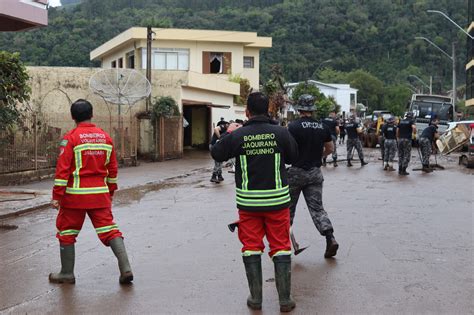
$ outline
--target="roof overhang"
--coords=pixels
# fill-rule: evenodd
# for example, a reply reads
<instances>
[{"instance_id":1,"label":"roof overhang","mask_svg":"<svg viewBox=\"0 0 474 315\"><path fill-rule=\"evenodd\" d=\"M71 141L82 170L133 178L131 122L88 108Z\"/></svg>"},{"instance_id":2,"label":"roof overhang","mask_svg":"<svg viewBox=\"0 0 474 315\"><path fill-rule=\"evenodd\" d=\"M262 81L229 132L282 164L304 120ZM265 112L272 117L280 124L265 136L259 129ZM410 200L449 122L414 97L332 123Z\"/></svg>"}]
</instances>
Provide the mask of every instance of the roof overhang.
<instances>
[{"instance_id":1,"label":"roof overhang","mask_svg":"<svg viewBox=\"0 0 474 315\"><path fill-rule=\"evenodd\" d=\"M266 48L272 47L272 37L258 37L256 32L221 31L217 30L176 29L168 28L153 28L153 39L158 41L163 40L201 42L208 42L231 43L241 44L245 47ZM90 52L90 60L98 60L119 48L125 46L134 42L147 39L147 28L141 27L132 27L113 38Z\"/></svg>"},{"instance_id":2,"label":"roof overhang","mask_svg":"<svg viewBox=\"0 0 474 315\"><path fill-rule=\"evenodd\" d=\"M47 25L48 21L47 6L49 0L0 0L0 31L17 31L26 30Z\"/></svg>"},{"instance_id":3,"label":"roof overhang","mask_svg":"<svg viewBox=\"0 0 474 315\"><path fill-rule=\"evenodd\" d=\"M228 109L232 107L229 105L222 105L214 104L211 102L206 102L198 101L183 99L182 101L182 105L185 106L205 106L209 108L215 108Z\"/></svg>"}]
</instances>

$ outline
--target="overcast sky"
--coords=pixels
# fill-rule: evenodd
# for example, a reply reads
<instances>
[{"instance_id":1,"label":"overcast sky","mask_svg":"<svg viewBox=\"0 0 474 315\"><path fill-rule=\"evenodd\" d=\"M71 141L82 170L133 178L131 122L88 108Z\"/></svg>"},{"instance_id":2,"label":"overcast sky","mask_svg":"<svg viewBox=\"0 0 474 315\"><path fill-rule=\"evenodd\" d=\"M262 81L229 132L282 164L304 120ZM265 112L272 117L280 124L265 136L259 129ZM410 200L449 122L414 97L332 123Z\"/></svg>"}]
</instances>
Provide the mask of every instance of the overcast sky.
<instances>
[{"instance_id":1,"label":"overcast sky","mask_svg":"<svg viewBox=\"0 0 474 315\"><path fill-rule=\"evenodd\" d=\"M50 0L49 3L51 6L56 7L54 6L59 6L60 4L60 0Z\"/></svg>"}]
</instances>

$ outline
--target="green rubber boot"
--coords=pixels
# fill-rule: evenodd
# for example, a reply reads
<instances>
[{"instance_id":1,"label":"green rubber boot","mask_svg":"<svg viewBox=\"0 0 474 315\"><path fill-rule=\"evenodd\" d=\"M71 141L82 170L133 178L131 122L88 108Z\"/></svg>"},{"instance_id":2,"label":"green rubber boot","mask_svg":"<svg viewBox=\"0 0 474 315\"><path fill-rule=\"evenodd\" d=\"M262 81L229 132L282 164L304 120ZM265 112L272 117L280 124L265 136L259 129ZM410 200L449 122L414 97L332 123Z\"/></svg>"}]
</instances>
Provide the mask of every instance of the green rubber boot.
<instances>
[{"instance_id":1,"label":"green rubber boot","mask_svg":"<svg viewBox=\"0 0 474 315\"><path fill-rule=\"evenodd\" d=\"M256 310L261 310L262 306L262 278L261 255L252 255L250 256L244 256L243 261L245 266L246 274L250 290L250 294L247 300L247 304L251 309Z\"/></svg>"},{"instance_id":2,"label":"green rubber boot","mask_svg":"<svg viewBox=\"0 0 474 315\"><path fill-rule=\"evenodd\" d=\"M274 256L273 260L275 268L275 280L277 289L279 296L280 312L289 312L295 308L296 304L292 299L290 295L291 291L291 255L282 255L280 256Z\"/></svg>"},{"instance_id":3,"label":"green rubber boot","mask_svg":"<svg viewBox=\"0 0 474 315\"><path fill-rule=\"evenodd\" d=\"M122 284L130 284L133 280L133 275L128 258L123 239L122 237L116 237L109 242L110 247L111 247L113 252L117 258L120 272L119 283Z\"/></svg>"},{"instance_id":4,"label":"green rubber boot","mask_svg":"<svg viewBox=\"0 0 474 315\"><path fill-rule=\"evenodd\" d=\"M75 248L74 244L70 245L60 245L61 272L57 273L50 273L49 278L50 283L65 283L74 284L75 282L74 270L75 258Z\"/></svg>"}]
</instances>

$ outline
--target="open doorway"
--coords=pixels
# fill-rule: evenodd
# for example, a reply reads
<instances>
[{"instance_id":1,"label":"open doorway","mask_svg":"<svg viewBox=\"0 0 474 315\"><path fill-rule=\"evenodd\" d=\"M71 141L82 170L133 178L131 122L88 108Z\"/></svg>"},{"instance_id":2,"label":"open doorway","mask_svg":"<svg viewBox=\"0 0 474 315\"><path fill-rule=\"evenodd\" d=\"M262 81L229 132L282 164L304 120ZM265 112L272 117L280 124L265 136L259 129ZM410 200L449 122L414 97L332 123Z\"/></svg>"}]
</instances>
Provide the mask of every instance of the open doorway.
<instances>
[{"instance_id":1,"label":"open doorway","mask_svg":"<svg viewBox=\"0 0 474 315\"><path fill-rule=\"evenodd\" d=\"M184 133L183 145L185 149L193 148L207 150L210 139L209 131L211 128L211 109L207 105L201 104L203 105L197 104L189 105L183 104L183 113L184 119L190 124L184 129Z\"/></svg>"}]
</instances>

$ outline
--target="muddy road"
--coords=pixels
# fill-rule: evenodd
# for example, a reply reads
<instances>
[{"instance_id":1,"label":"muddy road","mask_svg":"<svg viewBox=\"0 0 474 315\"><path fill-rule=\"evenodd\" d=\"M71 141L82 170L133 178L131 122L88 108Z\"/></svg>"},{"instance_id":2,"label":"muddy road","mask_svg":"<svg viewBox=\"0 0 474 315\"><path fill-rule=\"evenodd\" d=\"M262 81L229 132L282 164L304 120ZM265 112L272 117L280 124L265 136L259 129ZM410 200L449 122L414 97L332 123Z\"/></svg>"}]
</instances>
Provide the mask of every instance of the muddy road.
<instances>
[{"instance_id":1,"label":"muddy road","mask_svg":"<svg viewBox=\"0 0 474 315\"><path fill-rule=\"evenodd\" d=\"M234 201L234 180L225 172L225 181L220 184L209 183L209 172L202 171L167 183L128 191L116 197L114 210L116 221L123 232L135 276L134 285L123 287L118 284L118 269L112 251L100 244L87 218L76 245L76 285L55 285L48 283L48 274L59 269L58 243L55 237L55 210L45 210L0 222L0 314L77 314L81 313L136 314L246 314L251 313L245 303L248 292L237 236L227 230L227 224L237 218ZM472 314L474 309L473 296L473 172L458 167L455 162L444 160L446 170L427 174L409 170L412 175L401 178L394 172L381 171L381 164L372 156L370 164L362 168L358 164L348 169L342 162L338 168L325 167L324 205L333 223L340 248L336 259L323 259L325 240L316 232L302 197L298 207L294 228L299 244L310 246L305 252L293 258L293 295L297 305L294 314L398 314L415 313ZM267 255L263 258L264 288L263 314L278 314L278 302L273 275L273 265Z\"/></svg>"}]
</instances>

